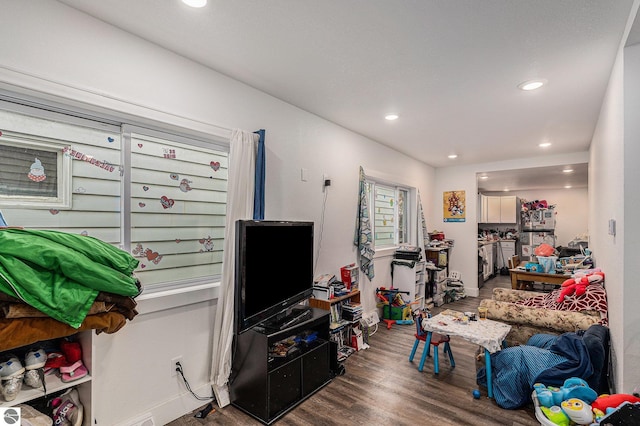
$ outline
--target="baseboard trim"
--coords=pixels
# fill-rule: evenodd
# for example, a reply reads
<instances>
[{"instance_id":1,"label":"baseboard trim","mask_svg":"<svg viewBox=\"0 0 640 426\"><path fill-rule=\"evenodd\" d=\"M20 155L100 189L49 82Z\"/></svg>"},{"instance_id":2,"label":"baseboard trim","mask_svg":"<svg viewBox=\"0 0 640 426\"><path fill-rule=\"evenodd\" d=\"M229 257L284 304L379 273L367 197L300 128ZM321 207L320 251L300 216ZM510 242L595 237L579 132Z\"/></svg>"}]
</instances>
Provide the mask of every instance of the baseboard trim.
<instances>
[{"instance_id":1,"label":"baseboard trim","mask_svg":"<svg viewBox=\"0 0 640 426\"><path fill-rule=\"evenodd\" d=\"M188 392L184 392L171 399L150 409L146 409L142 412L122 422L118 423L113 426L131 426L139 424L140 421L151 416L155 425L163 425L192 412L197 409L206 405L210 402L197 400ZM211 385L207 383L195 389L194 392L200 396L211 395Z\"/></svg>"}]
</instances>

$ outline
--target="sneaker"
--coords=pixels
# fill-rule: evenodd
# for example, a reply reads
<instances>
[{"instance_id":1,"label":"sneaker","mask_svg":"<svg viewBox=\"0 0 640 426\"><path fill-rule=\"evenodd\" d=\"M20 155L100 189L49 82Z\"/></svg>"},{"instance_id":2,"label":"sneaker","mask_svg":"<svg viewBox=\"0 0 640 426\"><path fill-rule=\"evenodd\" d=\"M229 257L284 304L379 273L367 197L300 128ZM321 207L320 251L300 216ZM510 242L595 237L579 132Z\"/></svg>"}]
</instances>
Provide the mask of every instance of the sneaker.
<instances>
[{"instance_id":1,"label":"sneaker","mask_svg":"<svg viewBox=\"0 0 640 426\"><path fill-rule=\"evenodd\" d=\"M78 393L76 389L72 388L52 401L54 425L75 426L81 426L83 419L83 406L80 401Z\"/></svg>"},{"instance_id":2,"label":"sneaker","mask_svg":"<svg viewBox=\"0 0 640 426\"><path fill-rule=\"evenodd\" d=\"M41 349L33 349L28 352L25 357L25 366L26 370L32 370L44 367L46 363L47 359L47 355L45 351Z\"/></svg>"},{"instance_id":3,"label":"sneaker","mask_svg":"<svg viewBox=\"0 0 640 426\"><path fill-rule=\"evenodd\" d=\"M0 363L0 379L4 380L21 374L25 371L25 369L19 360L15 355L11 354L8 360L4 362Z\"/></svg>"},{"instance_id":4,"label":"sneaker","mask_svg":"<svg viewBox=\"0 0 640 426\"><path fill-rule=\"evenodd\" d=\"M43 388L44 390L44 370L41 368L37 368L39 369L27 370L24 375L24 383L28 386L32 388L38 389Z\"/></svg>"},{"instance_id":5,"label":"sneaker","mask_svg":"<svg viewBox=\"0 0 640 426\"><path fill-rule=\"evenodd\" d=\"M7 402L13 401L21 390L23 381L23 374L17 374L7 378L2 378L1 383L1 388L2 394L4 398Z\"/></svg>"}]
</instances>

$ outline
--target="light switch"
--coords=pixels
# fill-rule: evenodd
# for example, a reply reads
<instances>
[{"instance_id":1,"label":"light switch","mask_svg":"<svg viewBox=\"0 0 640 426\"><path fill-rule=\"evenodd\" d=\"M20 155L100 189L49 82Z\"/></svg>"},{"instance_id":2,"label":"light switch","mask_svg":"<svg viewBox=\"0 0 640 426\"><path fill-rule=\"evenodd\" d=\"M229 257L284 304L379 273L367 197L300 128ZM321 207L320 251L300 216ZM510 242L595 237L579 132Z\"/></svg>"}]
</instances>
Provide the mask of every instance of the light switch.
<instances>
[{"instance_id":1,"label":"light switch","mask_svg":"<svg viewBox=\"0 0 640 426\"><path fill-rule=\"evenodd\" d=\"M608 223L608 231L609 235L615 236L616 234L616 220L614 219L610 219Z\"/></svg>"},{"instance_id":2,"label":"light switch","mask_svg":"<svg viewBox=\"0 0 640 426\"><path fill-rule=\"evenodd\" d=\"M308 178L308 172L306 168L301 168L301 181L306 182Z\"/></svg>"}]
</instances>

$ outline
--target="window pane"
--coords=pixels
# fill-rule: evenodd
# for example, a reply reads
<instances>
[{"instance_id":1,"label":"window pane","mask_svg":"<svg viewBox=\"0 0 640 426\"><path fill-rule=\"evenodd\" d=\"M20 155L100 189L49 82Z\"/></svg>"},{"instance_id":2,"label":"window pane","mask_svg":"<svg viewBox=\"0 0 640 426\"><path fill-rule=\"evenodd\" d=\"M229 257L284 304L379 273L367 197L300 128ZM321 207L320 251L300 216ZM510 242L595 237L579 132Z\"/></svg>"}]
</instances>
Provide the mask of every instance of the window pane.
<instances>
[{"instance_id":1,"label":"window pane","mask_svg":"<svg viewBox=\"0 0 640 426\"><path fill-rule=\"evenodd\" d=\"M132 135L131 142L131 238L132 254L141 261L137 274L144 286L167 282L173 282L220 276L221 272L225 220L228 158L226 153L215 150L142 135Z\"/></svg>"},{"instance_id":2,"label":"window pane","mask_svg":"<svg viewBox=\"0 0 640 426\"><path fill-rule=\"evenodd\" d=\"M395 196L395 189L390 187L379 184L375 184L374 207L375 239L375 245L377 248L395 245L395 225L396 221L395 216L395 208L396 203Z\"/></svg>"},{"instance_id":3,"label":"window pane","mask_svg":"<svg viewBox=\"0 0 640 426\"><path fill-rule=\"evenodd\" d=\"M58 172L58 155L63 154L58 150L53 149L48 150L30 147L16 143L14 146L0 144L0 196L15 197L34 197L57 198Z\"/></svg>"},{"instance_id":4,"label":"window pane","mask_svg":"<svg viewBox=\"0 0 640 426\"><path fill-rule=\"evenodd\" d=\"M398 244L409 243L408 232L408 191L403 189L399 189L398 192L397 215L398 215Z\"/></svg>"}]
</instances>

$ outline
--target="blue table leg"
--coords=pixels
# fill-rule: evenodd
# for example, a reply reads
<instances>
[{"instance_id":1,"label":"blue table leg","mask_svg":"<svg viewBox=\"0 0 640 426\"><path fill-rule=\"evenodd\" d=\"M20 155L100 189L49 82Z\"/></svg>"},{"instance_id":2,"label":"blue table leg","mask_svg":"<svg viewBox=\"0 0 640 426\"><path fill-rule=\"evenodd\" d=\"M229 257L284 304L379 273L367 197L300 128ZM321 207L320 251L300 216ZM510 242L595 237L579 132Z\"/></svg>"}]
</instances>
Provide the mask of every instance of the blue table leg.
<instances>
[{"instance_id":1,"label":"blue table leg","mask_svg":"<svg viewBox=\"0 0 640 426\"><path fill-rule=\"evenodd\" d=\"M484 349L485 353L485 358L486 370L487 380L488 396L489 398L493 398L492 384L492 376L491 365L490 354L489 352L486 348Z\"/></svg>"}]
</instances>

